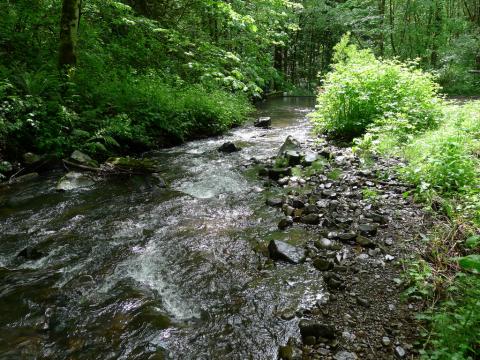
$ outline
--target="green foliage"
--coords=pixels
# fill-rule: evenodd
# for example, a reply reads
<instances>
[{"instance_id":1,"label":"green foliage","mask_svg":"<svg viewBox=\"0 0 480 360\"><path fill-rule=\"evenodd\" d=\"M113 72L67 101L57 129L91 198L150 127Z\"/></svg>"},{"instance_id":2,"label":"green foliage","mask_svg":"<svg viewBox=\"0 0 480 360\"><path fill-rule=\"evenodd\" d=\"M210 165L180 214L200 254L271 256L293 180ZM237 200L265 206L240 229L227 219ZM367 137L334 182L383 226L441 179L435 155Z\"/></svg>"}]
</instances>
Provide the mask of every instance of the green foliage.
<instances>
[{"instance_id":1,"label":"green foliage","mask_svg":"<svg viewBox=\"0 0 480 360\"><path fill-rule=\"evenodd\" d=\"M415 68L413 63L404 64L394 60L378 60L369 49L359 50L356 46L349 43L349 37L347 33L335 47L333 71L326 75L324 82L324 90L319 93L317 109L313 117L317 132L322 132L338 137L352 138L364 134L368 129L371 134L364 140L370 144L386 133L401 140L408 135L428 129L436 126L438 118L440 100L436 98L438 88L431 75Z\"/></svg>"},{"instance_id":2,"label":"green foliage","mask_svg":"<svg viewBox=\"0 0 480 360\"><path fill-rule=\"evenodd\" d=\"M448 300L443 302L439 309L432 310L424 314L421 319L428 321L432 329L425 334L426 341L425 348L422 352L423 358L440 360L461 359L476 359L480 354L480 344L478 335L478 331L480 324L480 278L476 275L470 275L459 273L456 278L453 284L448 290Z\"/></svg>"},{"instance_id":3,"label":"green foliage","mask_svg":"<svg viewBox=\"0 0 480 360\"><path fill-rule=\"evenodd\" d=\"M362 189L362 195L363 199L374 201L375 200L379 197L379 194L377 190L369 188L366 188Z\"/></svg>"},{"instance_id":4,"label":"green foliage","mask_svg":"<svg viewBox=\"0 0 480 360\"><path fill-rule=\"evenodd\" d=\"M466 193L476 191L479 175L480 163L476 154L480 147L479 139L480 131L480 102L473 102L462 107L454 105L445 108L443 122L438 129L427 132L414 140L406 147L404 153L406 158L409 162L407 167L401 171L407 180L418 186L419 191L424 192L431 190L438 192L451 194L459 192Z\"/></svg>"}]
</instances>

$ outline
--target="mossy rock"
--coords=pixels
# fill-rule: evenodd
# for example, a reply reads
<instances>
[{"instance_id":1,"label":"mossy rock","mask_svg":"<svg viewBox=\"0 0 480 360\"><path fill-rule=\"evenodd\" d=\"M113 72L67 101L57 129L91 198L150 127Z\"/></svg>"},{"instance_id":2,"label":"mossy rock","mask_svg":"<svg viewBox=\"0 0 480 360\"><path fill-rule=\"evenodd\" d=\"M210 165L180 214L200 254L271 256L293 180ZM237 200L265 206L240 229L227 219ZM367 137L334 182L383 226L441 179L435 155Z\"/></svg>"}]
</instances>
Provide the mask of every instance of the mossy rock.
<instances>
[{"instance_id":1,"label":"mossy rock","mask_svg":"<svg viewBox=\"0 0 480 360\"><path fill-rule=\"evenodd\" d=\"M147 173L151 173L158 172L158 167L156 163L152 160L148 159L138 159L127 157L110 157L106 162L106 164L118 169L130 171L134 172Z\"/></svg>"}]
</instances>

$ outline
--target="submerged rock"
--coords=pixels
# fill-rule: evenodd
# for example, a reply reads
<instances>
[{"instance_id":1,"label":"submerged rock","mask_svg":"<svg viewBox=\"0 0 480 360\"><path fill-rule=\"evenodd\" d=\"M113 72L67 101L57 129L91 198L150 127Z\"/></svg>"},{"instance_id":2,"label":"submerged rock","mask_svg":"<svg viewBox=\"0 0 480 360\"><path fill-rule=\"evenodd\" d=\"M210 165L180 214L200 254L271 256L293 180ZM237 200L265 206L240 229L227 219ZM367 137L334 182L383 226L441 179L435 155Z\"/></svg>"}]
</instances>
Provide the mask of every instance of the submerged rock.
<instances>
[{"instance_id":1,"label":"submerged rock","mask_svg":"<svg viewBox=\"0 0 480 360\"><path fill-rule=\"evenodd\" d=\"M91 177L85 174L77 172L70 172L60 179L60 180L56 187L57 191L68 191L92 186L95 183Z\"/></svg>"},{"instance_id":2,"label":"submerged rock","mask_svg":"<svg viewBox=\"0 0 480 360\"><path fill-rule=\"evenodd\" d=\"M277 240L271 240L268 246L269 253L270 257L274 260L282 260L293 264L297 264L302 262L305 257L305 253L303 249L293 246L285 242Z\"/></svg>"},{"instance_id":3,"label":"submerged rock","mask_svg":"<svg viewBox=\"0 0 480 360\"><path fill-rule=\"evenodd\" d=\"M312 213L301 217L301 222L305 224L312 225L318 225L320 222L320 218L318 214L314 214Z\"/></svg>"},{"instance_id":4,"label":"submerged rock","mask_svg":"<svg viewBox=\"0 0 480 360\"><path fill-rule=\"evenodd\" d=\"M254 122L254 126L260 128L270 128L271 126L271 118L269 117L260 117Z\"/></svg>"},{"instance_id":5,"label":"submerged rock","mask_svg":"<svg viewBox=\"0 0 480 360\"><path fill-rule=\"evenodd\" d=\"M305 337L313 336L317 338L319 337L329 339L335 339L335 329L333 326L322 323L318 321L312 320L301 320L299 324L300 331L302 338L307 338Z\"/></svg>"},{"instance_id":6,"label":"submerged rock","mask_svg":"<svg viewBox=\"0 0 480 360\"><path fill-rule=\"evenodd\" d=\"M19 184L24 183L37 179L39 176L39 174L35 172L32 172L15 178L11 180L11 183Z\"/></svg>"},{"instance_id":7,"label":"submerged rock","mask_svg":"<svg viewBox=\"0 0 480 360\"><path fill-rule=\"evenodd\" d=\"M283 203L283 202L282 198L276 197L270 197L266 199L266 203L268 206L277 207L282 207Z\"/></svg>"},{"instance_id":8,"label":"submerged rock","mask_svg":"<svg viewBox=\"0 0 480 360\"><path fill-rule=\"evenodd\" d=\"M356 243L361 246L367 248L373 248L376 246L374 242L368 238L364 236L360 235L359 234L356 238Z\"/></svg>"},{"instance_id":9,"label":"submerged rock","mask_svg":"<svg viewBox=\"0 0 480 360\"><path fill-rule=\"evenodd\" d=\"M219 152L230 153L237 152L241 150L235 143L231 142L227 142L223 144L217 149Z\"/></svg>"}]
</instances>

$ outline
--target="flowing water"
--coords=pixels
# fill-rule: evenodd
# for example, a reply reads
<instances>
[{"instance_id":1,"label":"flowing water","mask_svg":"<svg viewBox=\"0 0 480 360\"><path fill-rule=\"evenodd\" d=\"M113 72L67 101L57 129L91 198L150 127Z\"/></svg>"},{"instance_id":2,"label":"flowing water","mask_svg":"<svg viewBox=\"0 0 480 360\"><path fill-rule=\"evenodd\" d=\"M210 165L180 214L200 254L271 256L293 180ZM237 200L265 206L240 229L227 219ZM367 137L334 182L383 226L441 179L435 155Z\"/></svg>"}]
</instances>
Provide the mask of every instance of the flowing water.
<instances>
[{"instance_id":1,"label":"flowing water","mask_svg":"<svg viewBox=\"0 0 480 360\"><path fill-rule=\"evenodd\" d=\"M305 116L314 106L311 98L285 98L267 101L258 108L259 115L272 117L273 129L267 130L246 126L235 129L226 136L199 141L155 153L150 156L162 167L162 174L170 185L169 189L160 189L149 178L135 177L101 181L90 188L62 193L54 191L60 173L51 173L32 183L0 191L0 359L275 359L279 345L285 344L289 337L298 335L297 319L281 320L280 313L310 306L322 297L322 279L307 265L269 264L263 250L269 239L286 237L290 242L302 243L311 235L305 230L277 231L278 211L265 206L265 194L250 158L264 159L274 155L289 133L301 141L307 141L310 129ZM242 144L243 151L232 154L221 154L215 149L227 140ZM37 260L24 260L16 255L29 245L46 255Z\"/></svg>"}]
</instances>

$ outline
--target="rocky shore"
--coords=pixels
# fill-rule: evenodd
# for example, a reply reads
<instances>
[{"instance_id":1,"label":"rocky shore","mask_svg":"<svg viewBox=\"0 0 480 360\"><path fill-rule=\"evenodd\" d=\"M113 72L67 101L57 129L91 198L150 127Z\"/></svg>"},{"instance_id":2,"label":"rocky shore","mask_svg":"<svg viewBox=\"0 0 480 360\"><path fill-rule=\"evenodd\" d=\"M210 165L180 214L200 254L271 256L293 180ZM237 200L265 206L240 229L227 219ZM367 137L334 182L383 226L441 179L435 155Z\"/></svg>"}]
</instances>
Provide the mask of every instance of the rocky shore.
<instances>
[{"instance_id":1,"label":"rocky shore","mask_svg":"<svg viewBox=\"0 0 480 360\"><path fill-rule=\"evenodd\" d=\"M414 203L409 193L409 187L396 178L394 168L403 164L398 160L377 158L365 160L354 154L350 148L337 146L325 141L320 145L311 144L305 146L289 136L276 157L259 166L259 176L263 177L267 188L281 189L280 196L270 196L266 198L267 205L278 208L278 229L284 230L290 227L305 227L318 234L318 238L302 247L273 239L268 246L268 256L274 261L285 261L294 266L301 261L311 264L312 271L322 272L326 294L314 307L281 314L284 321L299 319L299 331L302 338L292 339L279 349L279 359L332 359L339 360L362 359L412 359L418 355L414 345L420 331L413 317L417 304L405 302L402 295L407 285L402 275L402 264L411 255L419 251L421 241L433 221L420 205Z\"/></svg>"}]
</instances>

